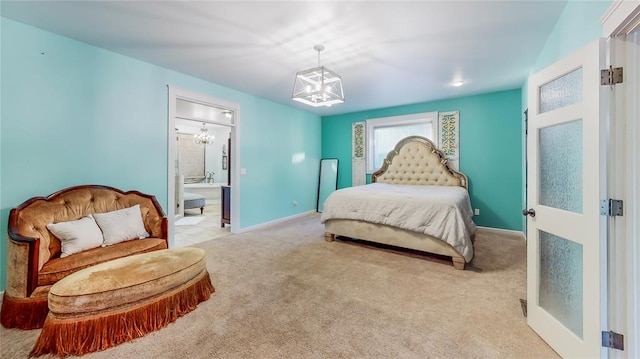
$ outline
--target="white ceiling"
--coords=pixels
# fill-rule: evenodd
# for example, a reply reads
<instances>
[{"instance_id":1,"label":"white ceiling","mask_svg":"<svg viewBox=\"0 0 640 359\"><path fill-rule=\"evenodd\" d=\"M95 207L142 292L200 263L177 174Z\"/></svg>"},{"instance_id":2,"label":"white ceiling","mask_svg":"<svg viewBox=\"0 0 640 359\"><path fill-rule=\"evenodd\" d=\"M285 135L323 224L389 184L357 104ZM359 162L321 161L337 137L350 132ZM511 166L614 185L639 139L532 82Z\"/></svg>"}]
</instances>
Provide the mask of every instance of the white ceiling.
<instances>
[{"instance_id":1,"label":"white ceiling","mask_svg":"<svg viewBox=\"0 0 640 359\"><path fill-rule=\"evenodd\" d=\"M517 88L523 84L567 1L292 1L284 2L262 1L4 1L0 3L2 16L138 59L284 104L304 109L322 115L337 114ZM313 108L290 101L295 72L317 66L317 54L313 49L314 44L324 44L326 49L321 55L321 63L342 76L346 102L332 107ZM453 80L465 80L463 87L452 87Z\"/></svg>"}]
</instances>

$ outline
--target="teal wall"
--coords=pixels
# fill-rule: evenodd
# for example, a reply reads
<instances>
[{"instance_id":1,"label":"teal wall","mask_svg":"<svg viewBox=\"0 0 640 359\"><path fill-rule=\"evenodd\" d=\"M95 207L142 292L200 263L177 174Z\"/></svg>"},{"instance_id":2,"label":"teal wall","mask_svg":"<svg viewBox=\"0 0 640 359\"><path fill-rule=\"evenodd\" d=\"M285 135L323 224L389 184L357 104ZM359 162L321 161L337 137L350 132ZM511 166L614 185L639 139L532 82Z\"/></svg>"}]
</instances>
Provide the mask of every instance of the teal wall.
<instances>
[{"instance_id":1,"label":"teal wall","mask_svg":"<svg viewBox=\"0 0 640 359\"><path fill-rule=\"evenodd\" d=\"M609 0L605 1L568 1L545 45L539 54L534 65L529 74L533 74L561 59L580 49L598 38L603 36L600 19L613 1ZM526 80L522 88L523 107L522 112L527 108L528 84Z\"/></svg>"},{"instance_id":2,"label":"teal wall","mask_svg":"<svg viewBox=\"0 0 640 359\"><path fill-rule=\"evenodd\" d=\"M241 216L240 229L315 209L319 160L321 153L321 118L316 115L259 98L98 48L4 18L1 22L1 77L0 182L0 233L5 233L9 210L30 197L46 195L70 186L91 183L108 185L127 190L134 189L156 195L163 207L167 209L167 133L168 123L167 84L240 104L240 166L247 169L247 174L241 177ZM4 263L0 267L0 291L6 286L6 267ZM0 242L0 260L6 264L6 240ZM298 206L292 207L292 200L297 200Z\"/></svg>"},{"instance_id":3,"label":"teal wall","mask_svg":"<svg viewBox=\"0 0 640 359\"><path fill-rule=\"evenodd\" d=\"M589 43L602 36L602 27L600 24L600 19L612 2L611 0L605 1L568 1L553 30L540 53L531 73L537 72L552 64L562 58L580 49Z\"/></svg>"},{"instance_id":4,"label":"teal wall","mask_svg":"<svg viewBox=\"0 0 640 359\"><path fill-rule=\"evenodd\" d=\"M2 133L2 86L2 47L0 43L0 221L6 223L4 217L1 205L2 203ZM4 228L0 223L0 290L4 290L6 283L6 279L4 273L6 266L6 260L5 249L6 244L2 244L5 242L5 233ZM3 19L4 18L0 17L0 40L1 42L2 37Z\"/></svg>"},{"instance_id":5,"label":"teal wall","mask_svg":"<svg viewBox=\"0 0 640 359\"><path fill-rule=\"evenodd\" d=\"M470 185L470 195L473 208L480 208L480 216L474 217L475 223L482 226L514 230L522 230L522 176L521 93L520 89L511 90L467 97L352 113L322 118L322 156L328 158L338 158L340 162L338 186L342 188L351 186L351 123L376 118L434 111L460 111L460 170L468 176Z\"/></svg>"},{"instance_id":6,"label":"teal wall","mask_svg":"<svg viewBox=\"0 0 640 359\"><path fill-rule=\"evenodd\" d=\"M539 55L529 74L533 74L558 61L603 36L600 19L604 14L613 1L608 0L606 1L568 1L565 7ZM522 113L528 108L528 80L522 85ZM523 157L523 179L526 175L525 162ZM525 191L523 187L523 202L526 203ZM526 226L526 217L523 217L523 226ZM526 154L523 147L523 156ZM523 137L523 146L525 142Z\"/></svg>"}]
</instances>

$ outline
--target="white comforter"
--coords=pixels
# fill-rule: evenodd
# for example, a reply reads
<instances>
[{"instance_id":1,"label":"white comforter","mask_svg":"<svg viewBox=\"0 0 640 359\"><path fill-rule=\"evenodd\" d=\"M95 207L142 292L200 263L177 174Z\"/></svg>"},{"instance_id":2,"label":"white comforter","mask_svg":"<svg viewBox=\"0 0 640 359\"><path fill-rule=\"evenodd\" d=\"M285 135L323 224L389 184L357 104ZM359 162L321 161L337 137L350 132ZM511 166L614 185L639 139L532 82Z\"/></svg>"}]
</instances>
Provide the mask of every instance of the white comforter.
<instances>
[{"instance_id":1,"label":"white comforter","mask_svg":"<svg viewBox=\"0 0 640 359\"><path fill-rule=\"evenodd\" d=\"M447 242L452 246L464 257L467 262L473 258L473 248L470 237L476 232L476 227L472 220L472 211L468 194L464 188L455 186L439 186L405 185L374 183L368 185L346 188L333 192L325 201L321 218L322 223L332 219L342 219L357 220L387 225L429 235Z\"/></svg>"}]
</instances>

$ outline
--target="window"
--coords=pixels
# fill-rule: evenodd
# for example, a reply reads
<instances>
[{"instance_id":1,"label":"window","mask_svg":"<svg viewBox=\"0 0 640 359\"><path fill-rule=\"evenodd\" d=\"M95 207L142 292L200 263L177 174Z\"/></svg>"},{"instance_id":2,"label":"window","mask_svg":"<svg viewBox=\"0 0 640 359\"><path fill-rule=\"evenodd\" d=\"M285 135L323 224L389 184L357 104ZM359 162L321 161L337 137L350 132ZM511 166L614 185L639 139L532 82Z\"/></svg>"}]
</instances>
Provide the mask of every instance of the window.
<instances>
[{"instance_id":1,"label":"window","mask_svg":"<svg viewBox=\"0 0 640 359\"><path fill-rule=\"evenodd\" d=\"M389 117L369 120L366 121L367 131L367 173L371 173L380 168L386 156L400 140L408 136L415 135L426 137L438 145L437 127L438 116L438 112L429 112L409 115Z\"/></svg>"}]
</instances>

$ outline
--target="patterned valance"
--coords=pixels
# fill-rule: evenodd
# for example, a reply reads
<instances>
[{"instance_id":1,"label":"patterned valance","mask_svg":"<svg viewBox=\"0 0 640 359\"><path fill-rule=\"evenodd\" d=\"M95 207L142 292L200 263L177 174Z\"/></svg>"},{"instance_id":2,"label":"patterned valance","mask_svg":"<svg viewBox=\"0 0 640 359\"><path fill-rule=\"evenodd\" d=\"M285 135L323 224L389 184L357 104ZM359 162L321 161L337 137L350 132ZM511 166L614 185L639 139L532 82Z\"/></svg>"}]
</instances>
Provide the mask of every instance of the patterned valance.
<instances>
[{"instance_id":1,"label":"patterned valance","mask_svg":"<svg viewBox=\"0 0 640 359\"><path fill-rule=\"evenodd\" d=\"M352 124L352 186L357 186L366 184L366 167L365 136L366 122L356 122Z\"/></svg>"},{"instance_id":2,"label":"patterned valance","mask_svg":"<svg viewBox=\"0 0 640 359\"><path fill-rule=\"evenodd\" d=\"M439 146L440 148L448 159L453 168L457 170L459 169L459 111L453 111L451 112L441 112L438 114L439 132Z\"/></svg>"}]
</instances>

